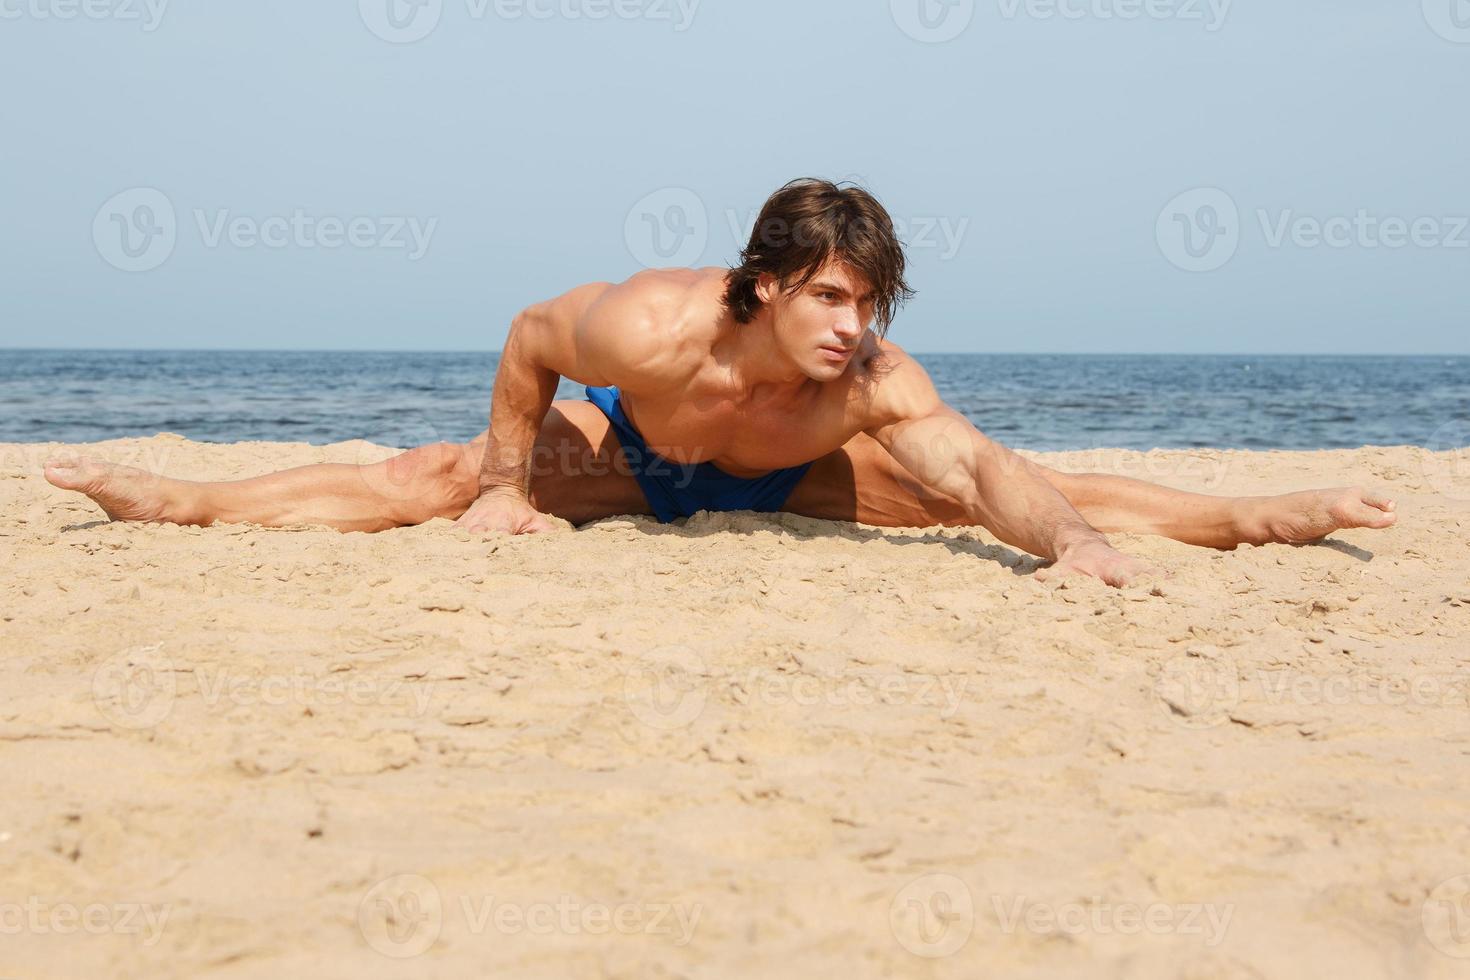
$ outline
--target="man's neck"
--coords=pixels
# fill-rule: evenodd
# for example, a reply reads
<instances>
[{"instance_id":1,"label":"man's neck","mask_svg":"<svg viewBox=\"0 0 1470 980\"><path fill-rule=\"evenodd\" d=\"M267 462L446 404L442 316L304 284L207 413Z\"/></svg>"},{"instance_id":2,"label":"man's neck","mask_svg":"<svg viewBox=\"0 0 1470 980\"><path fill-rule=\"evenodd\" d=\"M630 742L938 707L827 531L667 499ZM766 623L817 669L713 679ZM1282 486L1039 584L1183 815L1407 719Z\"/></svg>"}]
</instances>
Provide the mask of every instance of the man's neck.
<instances>
[{"instance_id":1,"label":"man's neck","mask_svg":"<svg viewBox=\"0 0 1470 980\"><path fill-rule=\"evenodd\" d=\"M764 401L798 395L811 381L780 350L775 341L772 318L764 310L750 322L743 324L735 322L733 316L729 317L727 329L721 331L723 342L717 343L713 353L719 363L728 367L732 379L747 398Z\"/></svg>"}]
</instances>

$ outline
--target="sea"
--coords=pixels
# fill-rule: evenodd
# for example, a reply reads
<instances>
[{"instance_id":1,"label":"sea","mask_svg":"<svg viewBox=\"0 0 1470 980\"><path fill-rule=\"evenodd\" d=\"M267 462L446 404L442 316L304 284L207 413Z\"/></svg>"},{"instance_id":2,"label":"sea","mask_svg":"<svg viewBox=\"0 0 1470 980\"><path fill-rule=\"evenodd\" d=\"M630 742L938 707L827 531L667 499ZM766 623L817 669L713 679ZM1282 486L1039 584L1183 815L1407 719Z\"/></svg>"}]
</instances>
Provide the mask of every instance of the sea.
<instances>
[{"instance_id":1,"label":"sea","mask_svg":"<svg viewBox=\"0 0 1470 980\"><path fill-rule=\"evenodd\" d=\"M917 354L944 400L991 437L1014 447L1038 450L1204 447L1305 450L1407 444L1447 450L1470 446L1470 356L1350 356ZM264 440L322 444L360 438L395 447L471 439L486 427L497 353L241 351L0 350L0 442L87 442L171 432L204 442ZM582 398L582 386L564 380L557 397Z\"/></svg>"}]
</instances>

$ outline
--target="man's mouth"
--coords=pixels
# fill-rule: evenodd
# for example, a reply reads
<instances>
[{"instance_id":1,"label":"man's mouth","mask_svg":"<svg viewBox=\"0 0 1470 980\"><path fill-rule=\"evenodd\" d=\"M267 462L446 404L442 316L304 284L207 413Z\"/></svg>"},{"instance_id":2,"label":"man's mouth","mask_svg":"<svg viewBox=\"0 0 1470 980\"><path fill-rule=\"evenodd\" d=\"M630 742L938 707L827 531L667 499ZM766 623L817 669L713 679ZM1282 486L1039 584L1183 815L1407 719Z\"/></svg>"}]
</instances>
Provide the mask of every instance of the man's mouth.
<instances>
[{"instance_id":1,"label":"man's mouth","mask_svg":"<svg viewBox=\"0 0 1470 980\"><path fill-rule=\"evenodd\" d=\"M829 346L825 345L819 348L832 359L845 359L852 353L852 349L839 346Z\"/></svg>"}]
</instances>

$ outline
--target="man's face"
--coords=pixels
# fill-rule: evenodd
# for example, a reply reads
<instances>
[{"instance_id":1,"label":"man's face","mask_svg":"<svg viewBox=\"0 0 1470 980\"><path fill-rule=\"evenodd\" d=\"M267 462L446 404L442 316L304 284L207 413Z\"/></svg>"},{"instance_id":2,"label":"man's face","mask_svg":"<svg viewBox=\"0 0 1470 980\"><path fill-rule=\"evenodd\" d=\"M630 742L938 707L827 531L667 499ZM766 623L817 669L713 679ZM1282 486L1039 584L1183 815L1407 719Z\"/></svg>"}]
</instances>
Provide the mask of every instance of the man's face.
<instances>
[{"instance_id":1,"label":"man's face","mask_svg":"<svg viewBox=\"0 0 1470 980\"><path fill-rule=\"evenodd\" d=\"M782 290L776 280L763 276L758 291L772 313L775 339L780 349L807 376L819 382L831 381L842 375L874 317L874 298L871 288L864 279L839 261L831 261L804 286L795 290Z\"/></svg>"}]
</instances>

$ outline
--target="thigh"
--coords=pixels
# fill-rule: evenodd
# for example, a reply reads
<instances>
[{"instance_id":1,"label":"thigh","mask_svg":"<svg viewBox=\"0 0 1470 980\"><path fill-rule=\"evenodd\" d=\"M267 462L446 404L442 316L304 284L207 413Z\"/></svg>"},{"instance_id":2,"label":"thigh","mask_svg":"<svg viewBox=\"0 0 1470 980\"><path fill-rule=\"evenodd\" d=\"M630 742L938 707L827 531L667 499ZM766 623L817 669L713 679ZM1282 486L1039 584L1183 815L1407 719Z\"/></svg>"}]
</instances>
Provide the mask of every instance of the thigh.
<instances>
[{"instance_id":1,"label":"thigh","mask_svg":"<svg viewBox=\"0 0 1470 980\"><path fill-rule=\"evenodd\" d=\"M860 433L840 449L817 460L789 497L782 510L819 519L854 521L877 526L909 527L954 526L973 524L958 502L921 484L872 437Z\"/></svg>"},{"instance_id":2,"label":"thigh","mask_svg":"<svg viewBox=\"0 0 1470 980\"><path fill-rule=\"evenodd\" d=\"M558 399L546 414L531 456L531 504L541 511L578 524L617 515L645 515L651 513L642 490L621 458L619 441L606 416L591 402ZM486 437L484 433L466 446L461 466L477 483Z\"/></svg>"}]
</instances>

